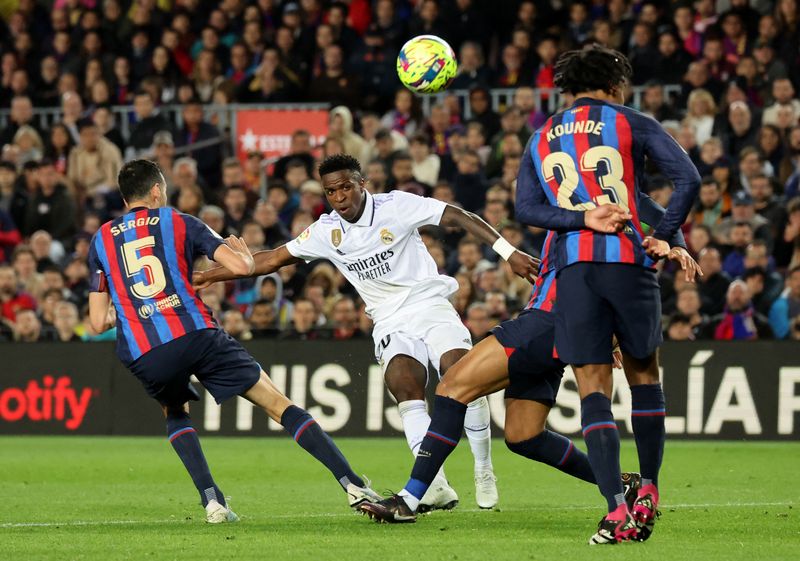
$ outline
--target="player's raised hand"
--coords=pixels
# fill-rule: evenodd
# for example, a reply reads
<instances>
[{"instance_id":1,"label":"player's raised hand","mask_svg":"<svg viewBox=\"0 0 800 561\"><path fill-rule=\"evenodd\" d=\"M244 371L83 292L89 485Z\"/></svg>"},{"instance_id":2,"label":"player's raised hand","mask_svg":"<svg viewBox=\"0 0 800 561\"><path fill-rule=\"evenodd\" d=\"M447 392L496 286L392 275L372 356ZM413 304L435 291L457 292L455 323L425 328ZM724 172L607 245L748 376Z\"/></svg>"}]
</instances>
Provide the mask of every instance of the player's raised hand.
<instances>
[{"instance_id":1,"label":"player's raised hand","mask_svg":"<svg viewBox=\"0 0 800 561\"><path fill-rule=\"evenodd\" d=\"M703 272L699 265L689 253L687 250L681 247L673 247L670 251L668 257L669 260L677 261L685 273L685 280L688 282L696 282L696 275L703 276Z\"/></svg>"},{"instance_id":2,"label":"player's raised hand","mask_svg":"<svg viewBox=\"0 0 800 561\"><path fill-rule=\"evenodd\" d=\"M525 279L532 284L534 284L539 271L540 260L533 257L521 251L517 250L509 257L508 262L514 273L520 277Z\"/></svg>"},{"instance_id":3,"label":"player's raised hand","mask_svg":"<svg viewBox=\"0 0 800 561\"><path fill-rule=\"evenodd\" d=\"M226 238L226 242L231 249L242 257L248 265L249 271L248 275L252 273L255 267L253 256L249 248L243 239L243 238L232 235Z\"/></svg>"},{"instance_id":4,"label":"player's raised hand","mask_svg":"<svg viewBox=\"0 0 800 561\"><path fill-rule=\"evenodd\" d=\"M617 205L611 204L604 204L585 212L584 219L586 227L595 231L602 233L612 234L622 231L625 227L627 222L633 218L630 212Z\"/></svg>"},{"instance_id":5,"label":"player's raised hand","mask_svg":"<svg viewBox=\"0 0 800 561\"><path fill-rule=\"evenodd\" d=\"M652 258L659 259L667 257L670 252L670 246L666 241L660 240L649 236L644 238L642 244L646 251L647 255Z\"/></svg>"}]
</instances>

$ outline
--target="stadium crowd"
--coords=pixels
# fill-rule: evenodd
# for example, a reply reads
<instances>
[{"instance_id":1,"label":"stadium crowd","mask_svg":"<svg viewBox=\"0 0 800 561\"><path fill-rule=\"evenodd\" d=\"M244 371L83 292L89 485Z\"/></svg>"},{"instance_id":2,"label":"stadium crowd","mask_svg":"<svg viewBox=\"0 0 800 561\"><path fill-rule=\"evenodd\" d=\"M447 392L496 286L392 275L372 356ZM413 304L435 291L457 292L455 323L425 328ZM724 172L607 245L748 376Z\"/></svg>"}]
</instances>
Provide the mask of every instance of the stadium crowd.
<instances>
[{"instance_id":1,"label":"stadium crowd","mask_svg":"<svg viewBox=\"0 0 800 561\"><path fill-rule=\"evenodd\" d=\"M372 193L399 189L448 201L480 214L515 245L537 256L544 233L515 223L513 206L517 170L528 137L556 107L556 96L544 96L540 107L533 89L553 87L553 65L559 53L594 41L620 50L632 60L635 85L645 87L640 109L660 121L691 156L704 179L696 208L684 226L689 247L706 273L698 284L688 284L670 263L661 270L665 337L672 340L800 338L800 83L800 35L796 0L605 1L373 0L328 1L230 0L54 0L16 0L2 4L0 104L10 111L0 137L0 341L89 341L114 339L114 332L95 334L87 320L88 246L100 224L124 210L115 177L125 159L152 157L165 172L170 204L198 217L223 236L239 234L254 251L278 246L300 233L327 209L315 165L326 155L345 152L361 160ZM356 293L329 263L286 267L277 274L212 286L201 294L226 329L237 338L345 339L367 336L371 324ZM476 339L526 304L531 288L490 252L459 232L426 227L421 235L440 270L459 280L454 304ZM330 103L329 137L318 147L309 131L295 130L288 153L268 167L258 152L241 161L229 155L225 132L204 116L204 104L294 102ZM459 54L460 71L450 89L469 89L470 120L457 97L449 97L423 115L419 99L400 87L394 69L397 51L406 39L425 32L445 37ZM641 186L664 206L673 192L669 181L649 169ZM490 88L515 88L513 102L495 112L490 100ZM132 105L130 132L126 138L111 106ZM43 129L33 108L60 108L60 119ZM180 123L171 121L160 105L182 104ZM681 85L677 96L665 96L664 83Z\"/></svg>"}]
</instances>

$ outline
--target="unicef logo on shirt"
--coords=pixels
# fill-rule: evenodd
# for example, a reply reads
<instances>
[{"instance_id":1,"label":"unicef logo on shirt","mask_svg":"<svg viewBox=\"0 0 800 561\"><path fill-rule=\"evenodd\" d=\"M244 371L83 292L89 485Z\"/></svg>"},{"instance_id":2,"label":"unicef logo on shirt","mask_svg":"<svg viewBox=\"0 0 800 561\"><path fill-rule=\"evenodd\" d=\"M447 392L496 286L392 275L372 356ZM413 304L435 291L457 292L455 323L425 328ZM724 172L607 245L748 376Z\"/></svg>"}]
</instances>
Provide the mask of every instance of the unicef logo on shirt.
<instances>
[{"instance_id":1,"label":"unicef logo on shirt","mask_svg":"<svg viewBox=\"0 0 800 561\"><path fill-rule=\"evenodd\" d=\"M152 304L147 303L141 306L138 311L139 316L143 319L147 319L151 317L156 311L156 307Z\"/></svg>"}]
</instances>

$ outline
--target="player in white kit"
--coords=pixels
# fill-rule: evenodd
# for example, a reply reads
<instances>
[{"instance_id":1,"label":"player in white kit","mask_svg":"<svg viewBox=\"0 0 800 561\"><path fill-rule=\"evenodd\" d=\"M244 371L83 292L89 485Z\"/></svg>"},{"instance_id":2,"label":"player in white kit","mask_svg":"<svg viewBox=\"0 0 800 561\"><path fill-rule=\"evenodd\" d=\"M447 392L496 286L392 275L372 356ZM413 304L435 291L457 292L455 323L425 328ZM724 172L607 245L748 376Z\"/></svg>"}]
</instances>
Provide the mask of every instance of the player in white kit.
<instances>
[{"instance_id":1,"label":"player in white kit","mask_svg":"<svg viewBox=\"0 0 800 561\"><path fill-rule=\"evenodd\" d=\"M276 249L254 253L255 275L270 274L285 265L324 258L336 266L364 300L367 313L374 323L375 357L383 369L385 382L397 402L408 444L415 457L430 423L424 396L429 361L441 376L472 348L471 336L448 299L458 287L456 279L440 275L416 228L426 225L458 226L489 246L509 262L515 273L533 283L538 263L530 256L518 251L477 215L440 201L399 191L374 195L367 191L358 161L346 155L328 157L320 166L319 171L326 197L334 211L321 217L295 239ZM497 504L498 496L491 460L489 409L487 399L483 397L469 404L465 420L465 429L475 461L476 501L481 508L492 508ZM459 500L441 470L420 503L423 510L453 508ZM227 269L218 268L195 274L195 286L201 287L217 281L235 278Z\"/></svg>"}]
</instances>

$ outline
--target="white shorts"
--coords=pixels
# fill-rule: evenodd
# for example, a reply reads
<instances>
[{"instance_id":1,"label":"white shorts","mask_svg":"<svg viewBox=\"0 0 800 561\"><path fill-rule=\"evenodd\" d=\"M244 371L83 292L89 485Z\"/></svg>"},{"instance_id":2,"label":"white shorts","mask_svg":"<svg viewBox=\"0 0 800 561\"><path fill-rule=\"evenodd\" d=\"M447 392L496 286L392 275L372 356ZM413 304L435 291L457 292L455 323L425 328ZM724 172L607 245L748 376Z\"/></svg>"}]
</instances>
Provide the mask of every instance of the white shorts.
<instances>
[{"instance_id":1,"label":"white shorts","mask_svg":"<svg viewBox=\"0 0 800 561\"><path fill-rule=\"evenodd\" d=\"M471 349L472 345L470 332L464 325L452 305L445 298L438 298L409 308L405 308L386 321L379 322L374 326L373 335L375 346L375 356L384 373L392 358L398 355L407 355L421 363L426 369L429 361L438 373L440 368L440 360L443 354L454 349Z\"/></svg>"}]
</instances>

